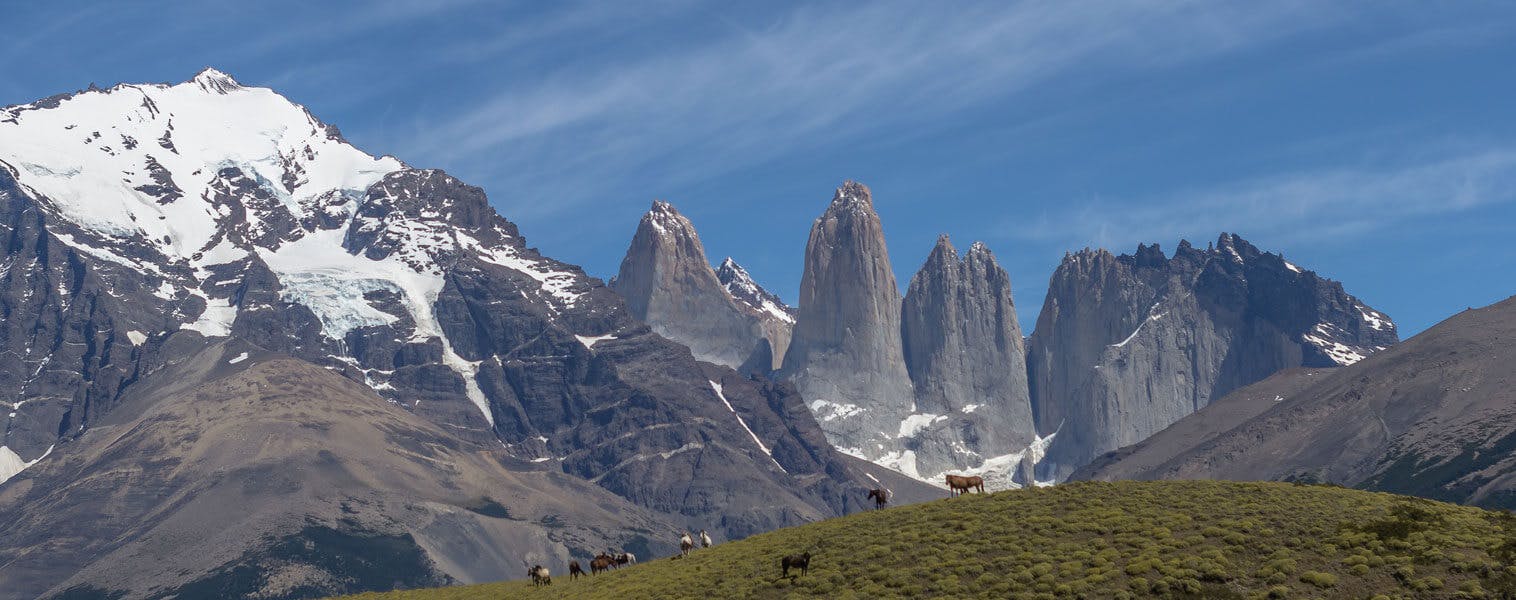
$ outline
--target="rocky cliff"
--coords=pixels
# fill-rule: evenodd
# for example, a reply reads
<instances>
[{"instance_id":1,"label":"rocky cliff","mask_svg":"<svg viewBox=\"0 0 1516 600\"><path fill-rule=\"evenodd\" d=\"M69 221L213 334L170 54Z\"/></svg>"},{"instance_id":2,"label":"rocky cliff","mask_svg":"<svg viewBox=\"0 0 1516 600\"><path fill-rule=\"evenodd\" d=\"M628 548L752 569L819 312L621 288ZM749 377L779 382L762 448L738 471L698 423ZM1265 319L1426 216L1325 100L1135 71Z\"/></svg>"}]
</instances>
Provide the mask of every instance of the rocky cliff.
<instances>
[{"instance_id":1,"label":"rocky cliff","mask_svg":"<svg viewBox=\"0 0 1516 600\"><path fill-rule=\"evenodd\" d=\"M1026 374L1024 342L1013 302L1010 278L984 244L975 242L961 259L946 235L940 237L924 264L911 281L902 307L902 337L905 363L915 390L916 412L929 420L907 445L916 451L917 466L922 475L982 466L984 460L1019 453L1036 439Z\"/></svg>"},{"instance_id":2,"label":"rocky cliff","mask_svg":"<svg viewBox=\"0 0 1516 600\"><path fill-rule=\"evenodd\" d=\"M1516 297L1485 307L1459 313L1408 340L1344 367L1326 372L1307 370L1284 373L1232 394L1144 442L1107 455L1075 475L1081 479L1158 478L1262 479L1325 482L1510 510L1516 509L1516 377L1510 368L1511 340L1516 339Z\"/></svg>"},{"instance_id":3,"label":"rocky cliff","mask_svg":"<svg viewBox=\"0 0 1516 600\"><path fill-rule=\"evenodd\" d=\"M758 344L759 337L751 322L733 300L711 267L699 237L692 223L667 202L657 200L641 220L611 287L625 299L629 312L664 336L688 346L697 359L737 368L748 361Z\"/></svg>"},{"instance_id":4,"label":"rocky cliff","mask_svg":"<svg viewBox=\"0 0 1516 600\"><path fill-rule=\"evenodd\" d=\"M1230 391L1289 367L1321 367L1351 364L1398 341L1391 320L1345 292L1341 285L1258 249L1236 235L1222 234L1214 246L1202 251L1184 241L1170 258L1155 245L1140 245L1134 255L1117 256L1103 250L1086 250L1067 256L1054 275L1028 351L1031 390L1039 428L1045 436L1056 433L1040 476L1060 479L1102 453L1142 440Z\"/></svg>"},{"instance_id":5,"label":"rocky cliff","mask_svg":"<svg viewBox=\"0 0 1516 600\"><path fill-rule=\"evenodd\" d=\"M891 268L880 221L867 186L851 181L838 188L826 211L814 222L806 249L796 323L790 347L785 356L782 376L792 381L817 416L832 443L847 452L896 466L908 474L916 474L913 452L897 443L902 431L914 427L907 419L915 412L914 396L904 360L900 334L900 294Z\"/></svg>"}]
</instances>

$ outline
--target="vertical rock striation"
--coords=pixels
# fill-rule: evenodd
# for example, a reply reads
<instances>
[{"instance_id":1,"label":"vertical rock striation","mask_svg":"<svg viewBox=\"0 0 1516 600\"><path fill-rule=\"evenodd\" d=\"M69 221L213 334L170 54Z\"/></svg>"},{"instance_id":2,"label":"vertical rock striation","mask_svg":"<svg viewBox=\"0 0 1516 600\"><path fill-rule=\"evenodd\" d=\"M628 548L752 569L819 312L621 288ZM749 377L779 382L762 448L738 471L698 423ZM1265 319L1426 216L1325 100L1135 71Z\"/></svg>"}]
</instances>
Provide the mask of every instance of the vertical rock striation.
<instances>
[{"instance_id":1,"label":"vertical rock striation","mask_svg":"<svg viewBox=\"0 0 1516 600\"><path fill-rule=\"evenodd\" d=\"M905 366L900 335L900 295L890 264L880 220L873 207L868 187L850 180L838 188L827 210L814 222L807 246L795 330L783 363L782 375L791 380L811 407L834 446L916 475L913 452L899 447L897 437L915 408L911 383Z\"/></svg>"},{"instance_id":2,"label":"vertical rock striation","mask_svg":"<svg viewBox=\"0 0 1516 600\"><path fill-rule=\"evenodd\" d=\"M961 259L946 235L940 237L925 263L911 281L902 307L902 334L905 363L914 386L918 414L932 421L908 443L916 452L918 467L922 474L982 466L985 459L1009 455L1024 450L1035 438L1026 371L1024 342L1014 305L1009 277L986 246L976 242Z\"/></svg>"}]
</instances>

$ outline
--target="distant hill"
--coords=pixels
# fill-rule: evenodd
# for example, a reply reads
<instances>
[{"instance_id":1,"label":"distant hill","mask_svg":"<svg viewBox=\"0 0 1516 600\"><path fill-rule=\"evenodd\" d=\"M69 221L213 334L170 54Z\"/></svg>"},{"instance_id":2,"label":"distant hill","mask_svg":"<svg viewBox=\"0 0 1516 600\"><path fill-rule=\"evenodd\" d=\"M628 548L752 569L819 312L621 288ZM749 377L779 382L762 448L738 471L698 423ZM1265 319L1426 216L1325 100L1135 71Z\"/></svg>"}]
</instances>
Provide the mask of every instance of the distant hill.
<instances>
[{"instance_id":1,"label":"distant hill","mask_svg":"<svg viewBox=\"0 0 1516 600\"><path fill-rule=\"evenodd\" d=\"M1500 598L1516 593L1516 518L1508 514L1389 494L1307 484L1171 481L1163 482L1072 483L1055 487L969 496L858 514L776 531L694 553L686 560L660 559L608 574L574 580L554 572L552 587L535 589L526 581L355 596L356 600L450 600L468 598L787 598L792 597L865 598L966 597L991 598L1088 597L1297 598L1334 597ZM791 579L780 578L780 557L807 551L813 554L809 575Z\"/></svg>"}]
</instances>

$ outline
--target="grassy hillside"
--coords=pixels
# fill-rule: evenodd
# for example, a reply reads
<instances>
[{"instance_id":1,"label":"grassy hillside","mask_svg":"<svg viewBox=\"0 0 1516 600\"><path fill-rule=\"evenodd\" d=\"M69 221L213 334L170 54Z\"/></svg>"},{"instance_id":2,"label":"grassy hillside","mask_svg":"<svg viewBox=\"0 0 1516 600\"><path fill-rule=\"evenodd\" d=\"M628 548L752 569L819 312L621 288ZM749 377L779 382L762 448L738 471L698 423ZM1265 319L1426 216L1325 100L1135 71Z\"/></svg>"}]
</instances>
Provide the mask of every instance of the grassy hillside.
<instances>
[{"instance_id":1,"label":"grassy hillside","mask_svg":"<svg viewBox=\"0 0 1516 600\"><path fill-rule=\"evenodd\" d=\"M609 574L573 581L555 572L552 588L534 589L526 581L356 596L366 600L451 600L469 598L784 598L801 597L856 598L975 597L987 598L1146 597L1242 598L1497 598L1516 592L1516 518L1506 514L1400 496L1313 485L1195 481L1076 483L1050 488L961 497L855 515L782 530L696 552L688 560L656 560ZM780 556L808 550L814 554L810 575L788 580L779 577Z\"/></svg>"}]
</instances>

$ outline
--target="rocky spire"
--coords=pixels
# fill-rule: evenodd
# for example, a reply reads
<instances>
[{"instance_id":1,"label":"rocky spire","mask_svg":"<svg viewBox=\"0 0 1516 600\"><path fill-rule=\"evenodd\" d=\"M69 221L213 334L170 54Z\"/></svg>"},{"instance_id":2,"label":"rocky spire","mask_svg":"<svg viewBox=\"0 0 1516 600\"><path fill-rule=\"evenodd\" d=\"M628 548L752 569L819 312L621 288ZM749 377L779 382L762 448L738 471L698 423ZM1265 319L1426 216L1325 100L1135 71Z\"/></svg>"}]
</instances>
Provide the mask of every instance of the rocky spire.
<instances>
[{"instance_id":1,"label":"rocky spire","mask_svg":"<svg viewBox=\"0 0 1516 600\"><path fill-rule=\"evenodd\" d=\"M613 289L623 297L631 314L647 323L659 334L688 346L697 359L733 367L739 366L748 360L758 341L753 325L734 302L711 268L693 224L668 202L657 200L642 218L613 283Z\"/></svg>"},{"instance_id":2,"label":"rocky spire","mask_svg":"<svg viewBox=\"0 0 1516 600\"><path fill-rule=\"evenodd\" d=\"M1026 376L1024 344L1012 297L1010 279L985 244L976 242L961 259L946 235L940 237L925 263L912 279L903 302L902 332L905 361L914 386L918 413L950 417L918 434L917 464L923 475L954 468L979 467L984 459L1020 452L1036 438Z\"/></svg>"},{"instance_id":3,"label":"rocky spire","mask_svg":"<svg viewBox=\"0 0 1516 600\"><path fill-rule=\"evenodd\" d=\"M891 268L879 217L874 211L868 187L850 180L839 187L826 211L814 222L807 246L794 335L784 361L783 375L792 380L811 407L834 444L872 459L911 461L896 439L903 420L913 412L913 395L902 352L900 333L900 294ZM908 474L914 472L914 465L901 465Z\"/></svg>"}]
</instances>

